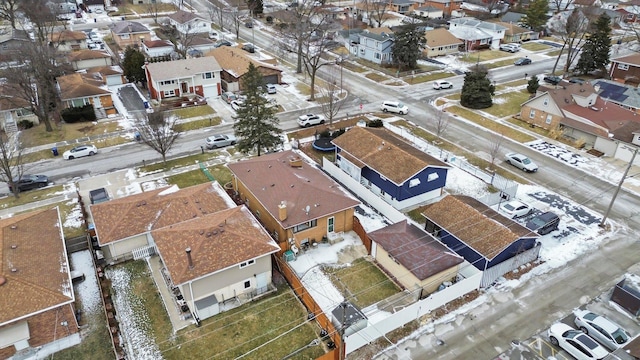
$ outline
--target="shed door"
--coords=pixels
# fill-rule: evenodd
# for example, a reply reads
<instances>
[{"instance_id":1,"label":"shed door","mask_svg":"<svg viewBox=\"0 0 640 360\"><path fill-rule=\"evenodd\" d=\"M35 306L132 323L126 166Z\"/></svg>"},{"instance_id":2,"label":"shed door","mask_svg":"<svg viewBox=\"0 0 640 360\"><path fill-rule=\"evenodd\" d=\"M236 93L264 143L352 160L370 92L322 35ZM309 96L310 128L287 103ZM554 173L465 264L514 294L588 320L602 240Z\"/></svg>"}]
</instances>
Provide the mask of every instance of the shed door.
<instances>
[{"instance_id":1,"label":"shed door","mask_svg":"<svg viewBox=\"0 0 640 360\"><path fill-rule=\"evenodd\" d=\"M256 276L256 282L257 294L261 294L267 291L267 273L261 273Z\"/></svg>"}]
</instances>

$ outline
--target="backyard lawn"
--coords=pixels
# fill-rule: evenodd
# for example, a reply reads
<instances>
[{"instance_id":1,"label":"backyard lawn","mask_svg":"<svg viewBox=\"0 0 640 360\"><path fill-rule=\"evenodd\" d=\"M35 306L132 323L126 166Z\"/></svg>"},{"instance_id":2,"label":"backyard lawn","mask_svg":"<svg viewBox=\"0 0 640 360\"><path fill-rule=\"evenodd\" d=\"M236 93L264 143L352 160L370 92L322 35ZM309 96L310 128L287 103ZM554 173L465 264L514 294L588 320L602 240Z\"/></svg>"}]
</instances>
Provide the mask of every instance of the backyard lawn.
<instances>
[{"instance_id":1,"label":"backyard lawn","mask_svg":"<svg viewBox=\"0 0 640 360\"><path fill-rule=\"evenodd\" d=\"M47 132L45 126L41 124L29 129L21 131L20 135L20 139L25 148L42 145L74 140L76 139L95 135L108 134L122 129L116 120L106 122L84 122L55 125L53 127L53 131Z\"/></svg>"},{"instance_id":2,"label":"backyard lawn","mask_svg":"<svg viewBox=\"0 0 640 360\"><path fill-rule=\"evenodd\" d=\"M519 113L521 108L522 103L529 99L530 94L525 90L515 90L513 91L497 95L493 99L493 105L489 108L481 110L485 112L500 118L513 115Z\"/></svg>"}]
</instances>

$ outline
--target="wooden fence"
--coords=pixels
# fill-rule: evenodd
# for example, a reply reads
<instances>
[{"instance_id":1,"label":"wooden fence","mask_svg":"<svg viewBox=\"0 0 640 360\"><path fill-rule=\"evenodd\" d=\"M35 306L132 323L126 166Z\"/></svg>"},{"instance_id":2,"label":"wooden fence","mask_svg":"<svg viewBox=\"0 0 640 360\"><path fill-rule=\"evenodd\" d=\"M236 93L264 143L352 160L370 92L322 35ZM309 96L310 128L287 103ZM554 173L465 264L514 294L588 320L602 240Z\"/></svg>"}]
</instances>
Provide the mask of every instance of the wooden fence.
<instances>
[{"instance_id":1,"label":"wooden fence","mask_svg":"<svg viewBox=\"0 0 640 360\"><path fill-rule=\"evenodd\" d=\"M327 331L328 335L336 346L335 348L317 359L318 360L339 360L340 351L344 351L340 334L331 321L323 312L321 308L309 293L295 273L284 260L277 256L274 256L275 261L278 268L285 278L287 280L297 296L307 309L310 314L313 314L315 319L321 328Z\"/></svg>"},{"instance_id":2,"label":"wooden fence","mask_svg":"<svg viewBox=\"0 0 640 360\"><path fill-rule=\"evenodd\" d=\"M371 255L372 246L372 242L368 236L365 229L364 228L361 224L359 220L355 215L354 217L353 226L353 230L360 238L366 248L369 255Z\"/></svg>"}]
</instances>

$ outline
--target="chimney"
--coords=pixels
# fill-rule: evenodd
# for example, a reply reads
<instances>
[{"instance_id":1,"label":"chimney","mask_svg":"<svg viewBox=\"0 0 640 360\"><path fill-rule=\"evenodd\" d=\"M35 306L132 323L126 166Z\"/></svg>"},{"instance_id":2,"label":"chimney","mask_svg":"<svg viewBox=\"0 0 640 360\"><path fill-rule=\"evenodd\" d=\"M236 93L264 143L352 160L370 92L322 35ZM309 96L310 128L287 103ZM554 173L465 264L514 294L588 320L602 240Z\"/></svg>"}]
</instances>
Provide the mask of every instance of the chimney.
<instances>
[{"instance_id":1,"label":"chimney","mask_svg":"<svg viewBox=\"0 0 640 360\"><path fill-rule=\"evenodd\" d=\"M296 158L291 158L289 161L289 165L292 167L297 168L301 168L303 164L302 159L299 157L294 157Z\"/></svg>"},{"instance_id":2,"label":"chimney","mask_svg":"<svg viewBox=\"0 0 640 360\"><path fill-rule=\"evenodd\" d=\"M187 253L188 264L189 270L192 270L194 267L193 261L192 259L190 246L185 249L186 255Z\"/></svg>"},{"instance_id":3,"label":"chimney","mask_svg":"<svg viewBox=\"0 0 640 360\"><path fill-rule=\"evenodd\" d=\"M281 201L279 205L278 204L279 216L279 220L282 221L286 220L287 218L287 210L285 201Z\"/></svg>"},{"instance_id":4,"label":"chimney","mask_svg":"<svg viewBox=\"0 0 640 360\"><path fill-rule=\"evenodd\" d=\"M132 25L130 22L128 25L128 32L129 34L132 33Z\"/></svg>"}]
</instances>

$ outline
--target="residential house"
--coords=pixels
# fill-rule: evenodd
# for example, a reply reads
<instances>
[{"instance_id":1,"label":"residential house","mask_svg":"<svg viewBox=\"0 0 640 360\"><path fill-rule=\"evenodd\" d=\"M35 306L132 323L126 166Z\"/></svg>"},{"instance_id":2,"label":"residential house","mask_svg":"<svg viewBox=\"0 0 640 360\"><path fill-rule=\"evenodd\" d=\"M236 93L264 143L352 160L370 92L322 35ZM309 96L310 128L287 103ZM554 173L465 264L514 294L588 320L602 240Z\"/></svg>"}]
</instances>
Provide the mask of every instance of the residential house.
<instances>
[{"instance_id":1,"label":"residential house","mask_svg":"<svg viewBox=\"0 0 640 360\"><path fill-rule=\"evenodd\" d=\"M108 52L99 50L94 50L85 49L71 52L67 57L72 66L74 70L80 70L87 69L92 67L101 66L110 66L113 62L111 56Z\"/></svg>"},{"instance_id":2,"label":"residential house","mask_svg":"<svg viewBox=\"0 0 640 360\"><path fill-rule=\"evenodd\" d=\"M7 132L16 132L21 122L26 121L33 123L35 125L39 124L39 120L31 110L31 104L23 98L14 95L20 91L14 87L17 85L7 84L2 84L0 87L0 129L1 129Z\"/></svg>"},{"instance_id":3,"label":"residential house","mask_svg":"<svg viewBox=\"0 0 640 360\"><path fill-rule=\"evenodd\" d=\"M486 48L498 49L504 37L506 31L506 27L494 23L482 21L471 17L463 17L463 18L450 19L449 31L459 39L465 41L465 50L474 50Z\"/></svg>"},{"instance_id":4,"label":"residential house","mask_svg":"<svg viewBox=\"0 0 640 360\"><path fill-rule=\"evenodd\" d=\"M516 222L503 216L477 200L467 196L460 196L448 195L438 201L426 207L421 214L425 217L425 230L437 238L450 249L462 257L483 273L482 286L488 286L500 277L507 273L517 269L521 266L537 259L541 247L537 240L538 235Z\"/></svg>"},{"instance_id":5,"label":"residential house","mask_svg":"<svg viewBox=\"0 0 640 360\"><path fill-rule=\"evenodd\" d=\"M619 8L614 11L618 12L625 23L634 23L638 21L640 16L640 9L636 6L629 8Z\"/></svg>"},{"instance_id":6,"label":"residential house","mask_svg":"<svg viewBox=\"0 0 640 360\"><path fill-rule=\"evenodd\" d=\"M419 204L442 195L450 166L416 148L385 128L354 127L332 141L336 146L336 165L351 177L385 200L395 208L399 210Z\"/></svg>"},{"instance_id":7,"label":"residential house","mask_svg":"<svg viewBox=\"0 0 640 360\"><path fill-rule=\"evenodd\" d=\"M429 6L437 8L442 10L445 17L450 17L453 13L461 11L461 6L463 2L462 0L427 0L423 2L423 6Z\"/></svg>"},{"instance_id":8,"label":"residential house","mask_svg":"<svg viewBox=\"0 0 640 360\"><path fill-rule=\"evenodd\" d=\"M21 214L0 220L1 233L0 240L0 325L0 359L22 358L26 355L37 353L44 358L53 353L80 343L79 329L75 314L74 304L75 298L70 275L70 266L63 235L58 207Z\"/></svg>"},{"instance_id":9,"label":"residential house","mask_svg":"<svg viewBox=\"0 0 640 360\"><path fill-rule=\"evenodd\" d=\"M293 151L284 151L264 155L247 160L227 164L233 175L232 185L237 195L278 243L282 252L289 250L295 252L318 243L325 239L329 241L338 241L342 239L340 234L353 228L354 209L360 202L352 197L333 180Z\"/></svg>"},{"instance_id":10,"label":"residential house","mask_svg":"<svg viewBox=\"0 0 640 360\"><path fill-rule=\"evenodd\" d=\"M430 58L455 54L459 52L464 43L445 28L439 28L431 30L426 30L424 36L426 39L425 47L423 51L424 55Z\"/></svg>"},{"instance_id":11,"label":"residential house","mask_svg":"<svg viewBox=\"0 0 640 360\"><path fill-rule=\"evenodd\" d=\"M90 74L75 73L73 74L61 76L56 79L60 98L64 108L80 107L91 104L93 107L97 119L105 118L109 115L118 114L114 104L111 91L110 92L101 77Z\"/></svg>"},{"instance_id":12,"label":"residential house","mask_svg":"<svg viewBox=\"0 0 640 360\"><path fill-rule=\"evenodd\" d=\"M142 43L142 50L149 58L153 58L170 56L174 51L174 45L171 41L167 40L149 40Z\"/></svg>"},{"instance_id":13,"label":"residential house","mask_svg":"<svg viewBox=\"0 0 640 360\"><path fill-rule=\"evenodd\" d=\"M394 41L392 32L378 32L372 29L367 29L359 33L351 34L350 39L350 53L355 56L378 64L392 63L392 49Z\"/></svg>"},{"instance_id":14,"label":"residential house","mask_svg":"<svg viewBox=\"0 0 640 360\"><path fill-rule=\"evenodd\" d=\"M88 48L87 43L87 34L81 31L63 30L62 31L49 34L48 37L50 45L54 47L58 50L62 52L67 52L79 50Z\"/></svg>"},{"instance_id":15,"label":"residential house","mask_svg":"<svg viewBox=\"0 0 640 360\"><path fill-rule=\"evenodd\" d=\"M527 14L509 11L502 15L500 19L500 21L505 23L519 25L517 26L521 26L523 25L521 21L523 17Z\"/></svg>"},{"instance_id":16,"label":"residential house","mask_svg":"<svg viewBox=\"0 0 640 360\"><path fill-rule=\"evenodd\" d=\"M202 18L195 13L189 12L183 10L179 10L174 13L167 16L168 21L169 19L169 24L175 27L177 31L184 35L194 34L199 33L209 33L211 30L211 21Z\"/></svg>"},{"instance_id":17,"label":"residential house","mask_svg":"<svg viewBox=\"0 0 640 360\"><path fill-rule=\"evenodd\" d=\"M630 53L632 54L616 57L611 59L611 63L609 77L613 80L625 83L636 85L636 86L640 84L640 54L636 53Z\"/></svg>"},{"instance_id":18,"label":"residential house","mask_svg":"<svg viewBox=\"0 0 640 360\"><path fill-rule=\"evenodd\" d=\"M103 83L108 86L113 86L122 85L127 83L124 73L121 67L117 65L110 66L99 66L86 69L86 72L90 74L95 74L92 76L102 79Z\"/></svg>"},{"instance_id":19,"label":"residential house","mask_svg":"<svg viewBox=\"0 0 640 360\"><path fill-rule=\"evenodd\" d=\"M598 93L599 97L605 100L605 101L614 103L624 108L631 110L636 113L640 113L640 92L637 87L610 80L602 79L596 79L591 81L595 91Z\"/></svg>"},{"instance_id":20,"label":"residential house","mask_svg":"<svg viewBox=\"0 0 640 360\"><path fill-rule=\"evenodd\" d=\"M519 26L515 24L506 22L500 22L498 21L493 23L500 25L506 29L502 43L520 43L526 41L533 40L537 40L539 37L539 33L531 30L527 28Z\"/></svg>"},{"instance_id":21,"label":"residential house","mask_svg":"<svg viewBox=\"0 0 640 360\"><path fill-rule=\"evenodd\" d=\"M398 13L403 15L407 15L413 12L414 8L415 8L416 2L415 2L411 0L390 0L388 3L388 7L390 11Z\"/></svg>"},{"instance_id":22,"label":"residential house","mask_svg":"<svg viewBox=\"0 0 640 360\"><path fill-rule=\"evenodd\" d=\"M105 0L82 0L82 2L89 13L90 12L94 12L98 11L98 12L106 10L105 9Z\"/></svg>"},{"instance_id":23,"label":"residential house","mask_svg":"<svg viewBox=\"0 0 640 360\"><path fill-rule=\"evenodd\" d=\"M271 254L279 251L279 247L245 207L236 205L217 182L213 182L180 189L176 187L164 188L116 199L90 206L90 212L94 222L98 243L108 261L121 261L137 256L147 256L157 253L164 269L166 285L172 289L177 288L197 321L213 316L223 310L220 305L230 299L247 300L264 293L271 287Z\"/></svg>"},{"instance_id":24,"label":"residential house","mask_svg":"<svg viewBox=\"0 0 640 360\"><path fill-rule=\"evenodd\" d=\"M372 242L371 254L382 268L407 290L414 291L421 288L423 298L436 291L444 282L454 282L460 267L464 260L461 256L455 254L431 235L405 220L377 230L367 234Z\"/></svg>"},{"instance_id":25,"label":"residential house","mask_svg":"<svg viewBox=\"0 0 640 360\"><path fill-rule=\"evenodd\" d=\"M248 70L249 64L253 64L262 75L265 84L280 84L282 71L273 65L256 60L246 55L246 52L238 48L233 47L223 46L212 50L205 55L215 58L215 59L222 68L221 77L222 90L226 91L235 91L244 90L244 78Z\"/></svg>"},{"instance_id":26,"label":"residential house","mask_svg":"<svg viewBox=\"0 0 640 360\"><path fill-rule=\"evenodd\" d=\"M131 46L135 48L139 48L143 42L150 41L151 39L151 31L144 25L138 22L130 21L121 21L111 25L111 30L112 38L120 48L124 49L128 46Z\"/></svg>"},{"instance_id":27,"label":"residential house","mask_svg":"<svg viewBox=\"0 0 640 360\"><path fill-rule=\"evenodd\" d=\"M193 37L188 41L187 48L187 55L191 57L199 57L203 56L208 52L216 48L216 41L208 38L202 37ZM184 44L180 44L179 47L183 48Z\"/></svg>"},{"instance_id":28,"label":"residential house","mask_svg":"<svg viewBox=\"0 0 640 360\"><path fill-rule=\"evenodd\" d=\"M26 43L30 41L28 33L24 30L19 30L8 27L0 29L0 61L4 61L9 60L15 55L20 53L23 49Z\"/></svg>"},{"instance_id":29,"label":"residential house","mask_svg":"<svg viewBox=\"0 0 640 360\"><path fill-rule=\"evenodd\" d=\"M163 62L149 63L145 65L146 78L151 98L161 101L163 99L172 97L193 96L198 95L206 98L221 95L221 68L215 58L209 57L201 57L199 58L194 58Z\"/></svg>"},{"instance_id":30,"label":"residential house","mask_svg":"<svg viewBox=\"0 0 640 360\"><path fill-rule=\"evenodd\" d=\"M443 18L444 14L442 9L436 7L430 6L420 6L422 7L418 7L413 10L413 14L420 17L430 19L439 19Z\"/></svg>"}]
</instances>

